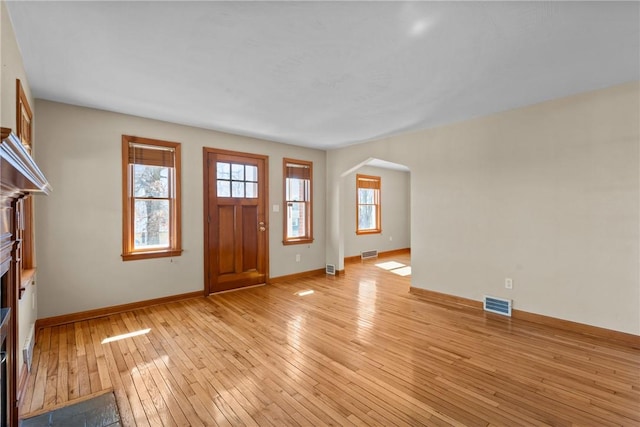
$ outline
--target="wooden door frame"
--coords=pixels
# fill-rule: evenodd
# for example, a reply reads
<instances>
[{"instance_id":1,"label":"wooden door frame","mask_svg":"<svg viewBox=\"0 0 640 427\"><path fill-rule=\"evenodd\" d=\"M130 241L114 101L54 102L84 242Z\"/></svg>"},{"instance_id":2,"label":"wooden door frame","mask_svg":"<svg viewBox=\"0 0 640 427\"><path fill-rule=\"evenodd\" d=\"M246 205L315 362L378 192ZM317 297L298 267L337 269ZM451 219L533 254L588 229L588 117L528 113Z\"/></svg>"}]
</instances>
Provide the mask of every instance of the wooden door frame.
<instances>
[{"instance_id":1,"label":"wooden door frame","mask_svg":"<svg viewBox=\"0 0 640 427\"><path fill-rule=\"evenodd\" d=\"M210 269L210 262L208 254L208 249L210 245L209 236L209 200L208 195L209 191L208 168L208 155L212 153L217 154L230 155L258 159L264 161L264 195L266 227L265 238L265 283L268 283L269 277L269 212L269 157L264 155L207 147L203 147L203 229L204 245L203 249L204 267L204 272L203 277L204 287L203 292L205 297L211 294L209 275Z\"/></svg>"}]
</instances>

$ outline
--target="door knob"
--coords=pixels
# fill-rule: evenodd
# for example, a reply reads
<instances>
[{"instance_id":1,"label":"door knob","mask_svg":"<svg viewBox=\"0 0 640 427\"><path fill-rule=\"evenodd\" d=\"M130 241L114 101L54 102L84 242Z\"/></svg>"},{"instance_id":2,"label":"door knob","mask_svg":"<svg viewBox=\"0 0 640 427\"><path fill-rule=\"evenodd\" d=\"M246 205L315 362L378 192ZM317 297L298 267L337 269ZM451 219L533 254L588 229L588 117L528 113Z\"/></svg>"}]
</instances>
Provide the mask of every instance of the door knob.
<instances>
[{"instance_id":1,"label":"door knob","mask_svg":"<svg viewBox=\"0 0 640 427\"><path fill-rule=\"evenodd\" d=\"M260 231L265 231L266 229L266 227L262 226L260 227L259 228Z\"/></svg>"}]
</instances>

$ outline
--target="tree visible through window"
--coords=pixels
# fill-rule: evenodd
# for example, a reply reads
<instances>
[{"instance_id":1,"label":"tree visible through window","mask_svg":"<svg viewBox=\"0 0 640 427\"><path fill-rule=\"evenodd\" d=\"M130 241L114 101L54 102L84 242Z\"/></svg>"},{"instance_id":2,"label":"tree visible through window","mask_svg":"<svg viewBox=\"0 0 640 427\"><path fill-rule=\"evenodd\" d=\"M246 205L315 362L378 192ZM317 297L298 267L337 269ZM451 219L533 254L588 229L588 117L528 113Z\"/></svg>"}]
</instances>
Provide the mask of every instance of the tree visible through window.
<instances>
[{"instance_id":1,"label":"tree visible through window","mask_svg":"<svg viewBox=\"0 0 640 427\"><path fill-rule=\"evenodd\" d=\"M381 178L377 176L362 175L358 174L356 178L357 227L356 234L366 234L381 233L381 205L380 201L381 183Z\"/></svg>"},{"instance_id":2,"label":"tree visible through window","mask_svg":"<svg viewBox=\"0 0 640 427\"><path fill-rule=\"evenodd\" d=\"M309 243L313 241L312 228L312 162L289 159L283 159L284 171L284 191L286 210L284 217L284 235L283 244L289 244Z\"/></svg>"},{"instance_id":3,"label":"tree visible through window","mask_svg":"<svg viewBox=\"0 0 640 427\"><path fill-rule=\"evenodd\" d=\"M123 141L123 260L180 255L180 144L176 143L129 136L124 135Z\"/></svg>"}]
</instances>

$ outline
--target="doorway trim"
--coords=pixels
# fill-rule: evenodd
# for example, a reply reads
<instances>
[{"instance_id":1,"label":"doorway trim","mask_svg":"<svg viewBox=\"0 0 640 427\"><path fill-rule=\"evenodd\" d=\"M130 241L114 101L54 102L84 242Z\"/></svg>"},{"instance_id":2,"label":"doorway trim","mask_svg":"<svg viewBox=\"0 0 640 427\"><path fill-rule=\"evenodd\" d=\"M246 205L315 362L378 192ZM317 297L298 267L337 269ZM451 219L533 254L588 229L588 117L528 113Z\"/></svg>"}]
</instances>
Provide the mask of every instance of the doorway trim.
<instances>
[{"instance_id":1,"label":"doorway trim","mask_svg":"<svg viewBox=\"0 0 640 427\"><path fill-rule=\"evenodd\" d=\"M246 157L263 160L264 162L264 188L265 192L264 196L265 212L265 216L267 220L265 236L265 284L269 282L269 208L269 161L269 157L265 155L229 150L207 147L203 147L203 245L204 270L203 273L203 292L205 297L211 294L209 274L211 269L210 258L207 251L210 246L209 231L210 222L209 221L209 199L208 197L210 185L208 178L208 157L209 153Z\"/></svg>"}]
</instances>

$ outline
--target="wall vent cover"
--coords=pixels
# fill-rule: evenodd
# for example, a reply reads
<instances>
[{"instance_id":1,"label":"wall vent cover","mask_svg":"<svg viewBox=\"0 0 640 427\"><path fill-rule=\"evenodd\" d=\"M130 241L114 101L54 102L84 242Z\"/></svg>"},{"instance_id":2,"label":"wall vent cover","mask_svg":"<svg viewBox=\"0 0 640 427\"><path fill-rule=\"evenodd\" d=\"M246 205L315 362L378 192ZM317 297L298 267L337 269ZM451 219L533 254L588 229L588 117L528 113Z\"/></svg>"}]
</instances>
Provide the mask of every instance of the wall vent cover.
<instances>
[{"instance_id":1,"label":"wall vent cover","mask_svg":"<svg viewBox=\"0 0 640 427\"><path fill-rule=\"evenodd\" d=\"M365 251L361 252L361 259L377 258L378 256L378 250L367 250L369 251Z\"/></svg>"},{"instance_id":2,"label":"wall vent cover","mask_svg":"<svg viewBox=\"0 0 640 427\"><path fill-rule=\"evenodd\" d=\"M333 275L337 274L336 273L335 265L331 264L326 264L326 274Z\"/></svg>"},{"instance_id":3,"label":"wall vent cover","mask_svg":"<svg viewBox=\"0 0 640 427\"><path fill-rule=\"evenodd\" d=\"M504 299L490 296L484 296L484 310L490 312L499 314L511 317L512 307L512 300L508 299Z\"/></svg>"}]
</instances>

